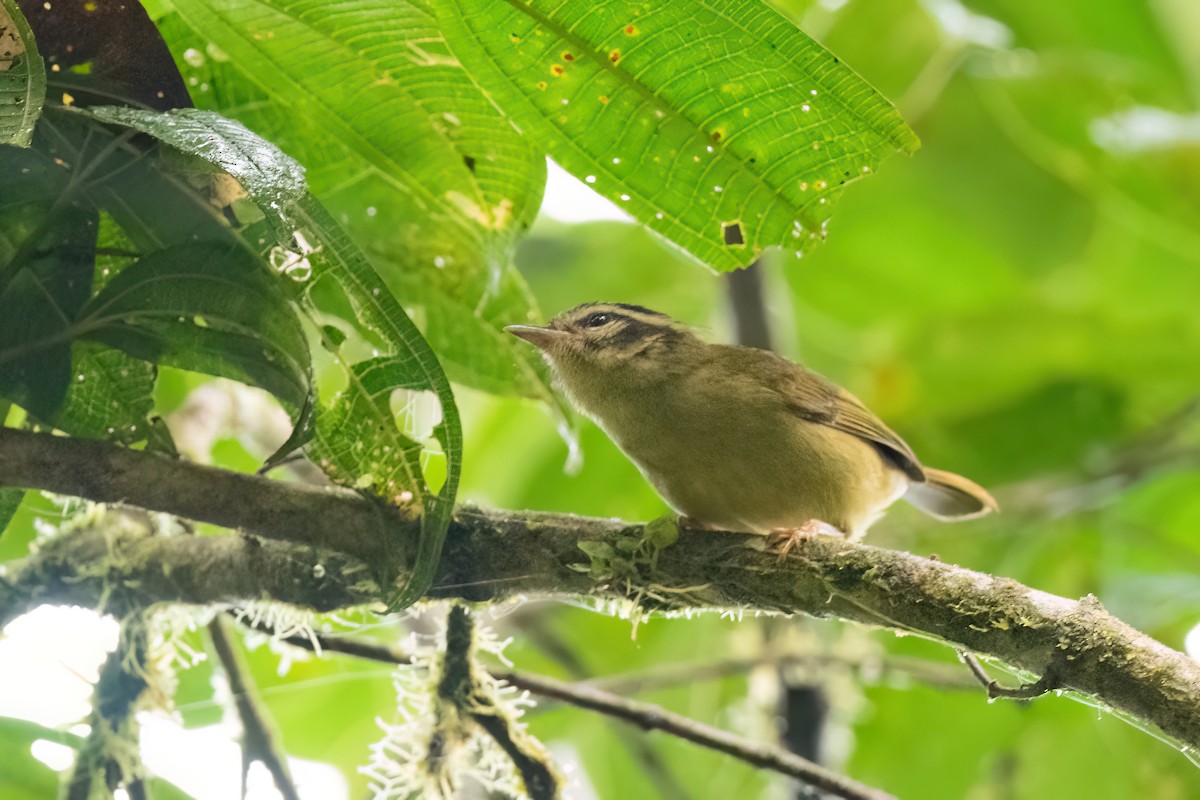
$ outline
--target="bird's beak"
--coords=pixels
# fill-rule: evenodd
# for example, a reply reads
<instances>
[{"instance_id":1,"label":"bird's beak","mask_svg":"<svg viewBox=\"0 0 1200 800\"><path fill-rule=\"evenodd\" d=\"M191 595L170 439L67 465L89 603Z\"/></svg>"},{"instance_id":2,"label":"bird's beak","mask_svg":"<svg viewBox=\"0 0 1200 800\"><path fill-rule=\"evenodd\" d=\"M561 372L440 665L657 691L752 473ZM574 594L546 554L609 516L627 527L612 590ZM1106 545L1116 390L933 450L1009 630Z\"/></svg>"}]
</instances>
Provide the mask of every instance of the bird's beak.
<instances>
[{"instance_id":1,"label":"bird's beak","mask_svg":"<svg viewBox=\"0 0 1200 800\"><path fill-rule=\"evenodd\" d=\"M554 344L569 336L567 332L545 327L522 325L508 325L504 330L532 344L542 350L546 350Z\"/></svg>"}]
</instances>

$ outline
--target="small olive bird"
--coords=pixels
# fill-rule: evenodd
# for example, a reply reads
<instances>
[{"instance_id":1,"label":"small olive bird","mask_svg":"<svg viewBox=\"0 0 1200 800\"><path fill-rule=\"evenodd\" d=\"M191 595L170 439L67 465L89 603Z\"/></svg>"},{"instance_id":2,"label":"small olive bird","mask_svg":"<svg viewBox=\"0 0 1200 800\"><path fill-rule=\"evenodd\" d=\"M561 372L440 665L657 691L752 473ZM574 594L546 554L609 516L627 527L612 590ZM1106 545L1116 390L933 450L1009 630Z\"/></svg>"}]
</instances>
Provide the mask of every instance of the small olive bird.
<instances>
[{"instance_id":1,"label":"small olive bird","mask_svg":"<svg viewBox=\"0 0 1200 800\"><path fill-rule=\"evenodd\" d=\"M559 386L582 412L594 420L635 464L671 507L699 527L780 535L815 533L823 522L856 539L899 497L940 520L968 519L998 509L986 490L962 476L922 466L907 444L852 395L821 376L766 350L706 343L670 317L640 306L620 303L588 303L559 314L546 327L511 325L506 330L538 347L554 371Z\"/></svg>"}]
</instances>

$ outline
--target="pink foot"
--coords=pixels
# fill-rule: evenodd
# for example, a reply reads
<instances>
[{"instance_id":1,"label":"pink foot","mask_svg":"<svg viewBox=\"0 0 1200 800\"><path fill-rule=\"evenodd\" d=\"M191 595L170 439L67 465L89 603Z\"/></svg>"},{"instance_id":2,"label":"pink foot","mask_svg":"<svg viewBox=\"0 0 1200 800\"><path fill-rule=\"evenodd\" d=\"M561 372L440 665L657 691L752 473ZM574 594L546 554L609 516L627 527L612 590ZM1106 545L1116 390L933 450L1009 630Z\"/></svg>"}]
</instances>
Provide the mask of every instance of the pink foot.
<instances>
[{"instance_id":1,"label":"pink foot","mask_svg":"<svg viewBox=\"0 0 1200 800\"><path fill-rule=\"evenodd\" d=\"M832 535L840 537L845 536L842 532L833 526L820 520L810 519L797 527L776 529L767 534L766 549L775 552L782 561L797 545L804 541L812 539L820 535Z\"/></svg>"}]
</instances>

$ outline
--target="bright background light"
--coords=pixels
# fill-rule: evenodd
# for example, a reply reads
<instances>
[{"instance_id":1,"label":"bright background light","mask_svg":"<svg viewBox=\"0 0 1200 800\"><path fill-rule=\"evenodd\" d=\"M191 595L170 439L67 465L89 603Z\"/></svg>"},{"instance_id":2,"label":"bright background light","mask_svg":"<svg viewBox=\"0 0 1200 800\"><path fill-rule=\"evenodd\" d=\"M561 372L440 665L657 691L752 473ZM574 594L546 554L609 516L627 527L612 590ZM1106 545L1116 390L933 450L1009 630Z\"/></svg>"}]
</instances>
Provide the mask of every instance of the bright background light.
<instances>
[{"instance_id":1,"label":"bright background light","mask_svg":"<svg viewBox=\"0 0 1200 800\"><path fill-rule=\"evenodd\" d=\"M85 721L91 709L92 688L105 657L117 646L119 630L116 620L83 608L42 606L6 625L0 640L0 686L7 687L0 695L0 716L27 720L49 727L86 735ZM174 784L198 800L225 800L241 796L241 753L238 724L231 722L188 730L165 712L140 713L142 759L150 773ZM289 768L301 797L307 800L349 800L349 786L340 771L331 765L289 757ZM56 771L70 768L75 758L73 749L40 739L30 749L34 757ZM247 800L275 800L280 797L266 769L256 764L250 771Z\"/></svg>"},{"instance_id":2,"label":"bright background light","mask_svg":"<svg viewBox=\"0 0 1200 800\"><path fill-rule=\"evenodd\" d=\"M602 220L632 222L632 217L613 203L597 193L585 183L569 173L551 159L547 159L548 174L546 187L540 214L559 222L574 223Z\"/></svg>"}]
</instances>

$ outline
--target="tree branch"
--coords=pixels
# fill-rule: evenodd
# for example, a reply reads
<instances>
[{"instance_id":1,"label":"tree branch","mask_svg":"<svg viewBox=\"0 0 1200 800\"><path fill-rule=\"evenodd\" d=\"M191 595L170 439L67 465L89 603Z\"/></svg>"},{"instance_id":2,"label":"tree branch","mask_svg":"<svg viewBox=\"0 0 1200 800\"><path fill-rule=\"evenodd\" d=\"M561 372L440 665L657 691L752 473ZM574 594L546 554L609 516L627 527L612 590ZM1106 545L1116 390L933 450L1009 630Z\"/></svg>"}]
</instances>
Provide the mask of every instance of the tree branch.
<instances>
[{"instance_id":1,"label":"tree branch","mask_svg":"<svg viewBox=\"0 0 1200 800\"><path fill-rule=\"evenodd\" d=\"M556 700L626 722L647 731L660 730L706 748L732 756L757 767L768 769L793 778L847 800L894 800L891 795L848 778L777 746L757 743L675 713L655 704L632 700L581 682L568 682L517 670L489 670L493 676L517 688L545 698ZM383 663L408 664L409 657L397 648L381 643L316 635L322 650L337 652ZM313 641L304 637L286 637L289 643L311 651L315 649Z\"/></svg>"},{"instance_id":2,"label":"tree branch","mask_svg":"<svg viewBox=\"0 0 1200 800\"><path fill-rule=\"evenodd\" d=\"M779 747L751 742L744 738L675 713L653 704L624 698L589 686L569 683L542 676L525 673L497 673L495 675L541 696L557 699L575 706L615 717L648 731L659 730L710 749L730 755L753 765L789 776L836 796L850 800L894 800L892 795L853 780Z\"/></svg>"},{"instance_id":3,"label":"tree branch","mask_svg":"<svg viewBox=\"0 0 1200 800\"><path fill-rule=\"evenodd\" d=\"M798 543L786 560L762 549L762 536L690 531L652 560L636 556L642 527L613 520L531 512L515 513L460 509L453 522L431 596L486 602L522 595L562 596L638 604L642 610L745 610L833 617L932 636L1041 676L1053 662L1056 687L1083 693L1112 708L1150 723L1184 744L1200 748L1200 664L1110 616L1093 596L1073 601L972 570L909 554L822 536ZM168 601L233 603L265 597L322 610L372 602L381 596L368 564L391 563L400 575L411 565L420 525L348 491L320 490L226 472L99 443L0 428L0 483L141 507L242 529L279 542L243 537L151 537L152 526L105 535L92 530L61 536L0 574L0 623L42 602L65 602L100 607Z\"/></svg>"},{"instance_id":4,"label":"tree branch","mask_svg":"<svg viewBox=\"0 0 1200 800\"><path fill-rule=\"evenodd\" d=\"M481 685L480 676L481 666L476 662L475 625L467 607L456 603L448 611L445 654L437 694L441 701L456 708L458 717L469 719L496 742L509 759L520 777L526 794L533 800L554 800L561 795L561 780L541 745L514 723Z\"/></svg>"},{"instance_id":5,"label":"tree branch","mask_svg":"<svg viewBox=\"0 0 1200 800\"><path fill-rule=\"evenodd\" d=\"M118 647L106 658L94 689L93 708L88 720L90 731L78 755L63 791L66 800L105 800L113 797L116 789L123 784L131 797L146 797L138 751L139 724L136 719L136 710L148 686L145 667L147 652L147 634L144 617L140 614L132 614L122 621Z\"/></svg>"}]
</instances>

